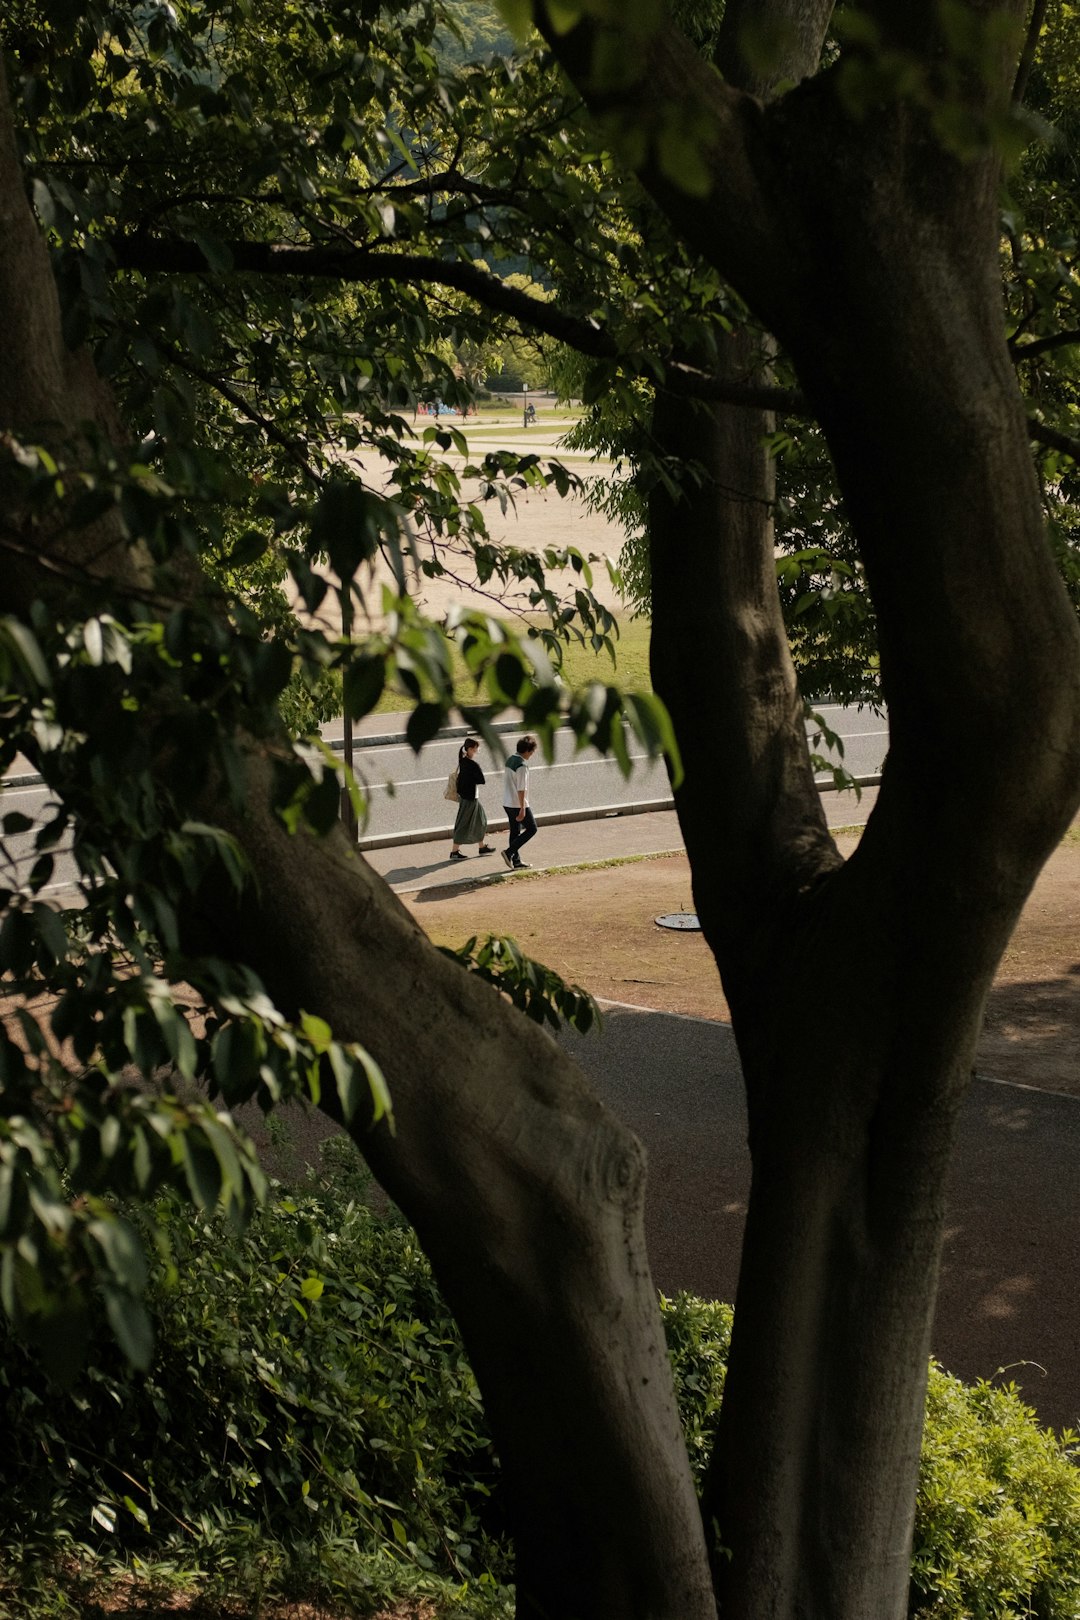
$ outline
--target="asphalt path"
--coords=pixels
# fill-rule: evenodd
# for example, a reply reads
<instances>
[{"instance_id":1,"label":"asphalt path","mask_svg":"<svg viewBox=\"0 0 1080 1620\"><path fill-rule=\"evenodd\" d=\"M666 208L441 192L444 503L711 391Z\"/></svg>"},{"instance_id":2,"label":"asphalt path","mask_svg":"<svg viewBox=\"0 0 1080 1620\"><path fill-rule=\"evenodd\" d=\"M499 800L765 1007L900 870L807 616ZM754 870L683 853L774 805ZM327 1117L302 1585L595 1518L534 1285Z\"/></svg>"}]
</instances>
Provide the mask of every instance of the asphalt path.
<instances>
[{"instance_id":1,"label":"asphalt path","mask_svg":"<svg viewBox=\"0 0 1080 1620\"><path fill-rule=\"evenodd\" d=\"M947 1193L947 1233L931 1351L948 1370L969 1381L981 1378L1016 1382L1045 1425L1080 1428L1080 1356L1076 1281L1080 1259L1080 1205L1075 1168L1080 1150L1080 1099L977 1077L962 1111ZM744 1092L734 1037L727 1026L710 1021L616 1006L609 1009L600 1035L565 1037L600 1097L640 1136L648 1151L647 1234L654 1281L667 1294L683 1290L733 1302L750 1177Z\"/></svg>"},{"instance_id":2,"label":"asphalt path","mask_svg":"<svg viewBox=\"0 0 1080 1620\"><path fill-rule=\"evenodd\" d=\"M977 1077L961 1111L946 1195L946 1238L930 1348L944 1368L967 1381L1014 1382L1043 1424L1059 1429L1080 1429L1080 1312L1076 1284L1080 1253L1080 1212L1075 1169L1080 1148L1080 1099ZM608 1003L602 1030L583 1037L566 1030L562 1036L597 1094L641 1138L648 1154L646 1228L652 1278L663 1293L689 1292L734 1303L750 1179L745 1100L735 1040L728 1025ZM264 1119L251 1107L243 1119L275 1173L289 1178L306 1162L317 1162L317 1144L337 1129L321 1114L290 1108L287 1156L267 1138Z\"/></svg>"},{"instance_id":3,"label":"asphalt path","mask_svg":"<svg viewBox=\"0 0 1080 1620\"><path fill-rule=\"evenodd\" d=\"M397 846L442 836L455 808L442 797L450 769L457 763L461 735L434 738L417 756L404 740L401 715L369 718L367 734L356 738L353 767L368 796L368 816L360 832L364 846ZM549 764L538 757L531 769L531 799L547 818L601 816L643 807L655 809L671 805L670 789L663 763L648 759L638 744L628 743L634 771L625 778L613 759L599 756L593 749L575 753L575 735L566 727L555 734L555 759ZM845 739L843 762L852 774L865 779L879 774L888 742L886 721L868 711L823 704L820 711L829 728ZM55 802L25 766L11 773L0 797L0 813L21 812L37 826L51 815ZM502 800L503 755L482 745L479 758L488 781L481 794L491 819L497 821ZM35 859L33 830L4 839L2 855L12 879L25 878ZM55 870L42 895L60 900L69 894L77 873L63 845L54 852ZM500 732L507 751L512 750L521 727L516 723ZM336 746L340 725L326 730L327 740Z\"/></svg>"},{"instance_id":4,"label":"asphalt path","mask_svg":"<svg viewBox=\"0 0 1080 1620\"><path fill-rule=\"evenodd\" d=\"M436 738L417 756L399 736L385 743L363 738L354 755L354 769L366 787L370 811L362 835L365 840L405 841L444 824L446 804L442 797L450 769L456 764L461 738ZM630 778L624 778L615 760L588 749L576 754L574 733L565 728L556 733L554 761L549 764L538 755L531 767L531 798L549 816L595 810L626 809L630 804L670 804L670 788L663 762L649 760L639 744L628 737L628 748L634 767ZM844 740L843 765L855 776L866 779L879 774L888 744L887 721L869 710L830 704L819 707L826 725ZM482 745L477 757L488 781L482 795L491 817L501 803L503 756ZM507 752L512 750L520 729L517 725L500 732ZM823 756L830 754L823 741L814 750ZM819 729L811 721L807 730L812 739ZM820 782L831 781L830 773L818 773Z\"/></svg>"}]
</instances>

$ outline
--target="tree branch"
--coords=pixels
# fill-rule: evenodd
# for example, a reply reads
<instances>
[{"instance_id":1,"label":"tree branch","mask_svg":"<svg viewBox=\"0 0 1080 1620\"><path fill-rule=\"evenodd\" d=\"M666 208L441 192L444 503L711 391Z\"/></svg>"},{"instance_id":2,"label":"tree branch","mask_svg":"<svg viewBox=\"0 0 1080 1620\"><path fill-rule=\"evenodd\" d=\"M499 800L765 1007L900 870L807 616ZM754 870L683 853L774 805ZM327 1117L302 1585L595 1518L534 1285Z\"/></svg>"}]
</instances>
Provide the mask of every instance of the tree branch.
<instances>
[{"instance_id":1,"label":"tree branch","mask_svg":"<svg viewBox=\"0 0 1080 1620\"><path fill-rule=\"evenodd\" d=\"M1065 434L1032 417L1027 417L1029 437L1034 441L1043 444L1050 448L1060 451L1080 462L1080 438Z\"/></svg>"},{"instance_id":2,"label":"tree branch","mask_svg":"<svg viewBox=\"0 0 1080 1620\"><path fill-rule=\"evenodd\" d=\"M1010 339L1009 347L1014 363L1018 363L1035 358L1040 354L1080 343L1080 330L1073 329L1052 334L1040 339L1033 339L1020 344Z\"/></svg>"},{"instance_id":3,"label":"tree branch","mask_svg":"<svg viewBox=\"0 0 1080 1620\"><path fill-rule=\"evenodd\" d=\"M587 18L565 33L541 0L537 0L535 22L556 58L586 102L617 154L621 144L639 144L643 131L649 139L644 160L634 163L640 179L681 237L745 295L752 288L758 312L766 315L789 282L791 262L783 215L762 178L772 172L764 136L764 108L760 100L727 84L664 13L648 38L632 34L624 19L608 26ZM707 187L688 187L680 167L677 178L664 151L667 137L695 153L695 166L707 180ZM624 66L616 86L597 74L596 62L613 54Z\"/></svg>"},{"instance_id":4,"label":"tree branch","mask_svg":"<svg viewBox=\"0 0 1080 1620\"><path fill-rule=\"evenodd\" d=\"M161 347L174 364L218 393L241 414L261 429L267 440L277 445L305 474L314 485L319 481L319 474L296 443L271 420L251 406L241 393L222 378L195 364L174 345L163 343Z\"/></svg>"},{"instance_id":5,"label":"tree branch","mask_svg":"<svg viewBox=\"0 0 1080 1620\"><path fill-rule=\"evenodd\" d=\"M1028 81L1034 62L1047 8L1046 0L1034 0L1030 17L1024 46L1017 69L1012 89L1011 98L1014 105L1022 104L1026 91Z\"/></svg>"},{"instance_id":6,"label":"tree branch","mask_svg":"<svg viewBox=\"0 0 1080 1620\"><path fill-rule=\"evenodd\" d=\"M652 378L663 371L667 388L686 396L797 415L806 413L807 406L800 393L776 387L745 384L716 377L681 358L659 357L653 364L643 359L635 366L610 333L595 320L575 317L502 281L499 277L475 265L427 256L331 245L295 245L237 240L221 244L230 254L235 272L356 282L394 281L445 286L462 292L487 308L497 311L594 359L623 359L641 375ZM193 241L132 236L118 239L112 247L117 268L152 273L207 273L213 270L202 249Z\"/></svg>"}]
</instances>

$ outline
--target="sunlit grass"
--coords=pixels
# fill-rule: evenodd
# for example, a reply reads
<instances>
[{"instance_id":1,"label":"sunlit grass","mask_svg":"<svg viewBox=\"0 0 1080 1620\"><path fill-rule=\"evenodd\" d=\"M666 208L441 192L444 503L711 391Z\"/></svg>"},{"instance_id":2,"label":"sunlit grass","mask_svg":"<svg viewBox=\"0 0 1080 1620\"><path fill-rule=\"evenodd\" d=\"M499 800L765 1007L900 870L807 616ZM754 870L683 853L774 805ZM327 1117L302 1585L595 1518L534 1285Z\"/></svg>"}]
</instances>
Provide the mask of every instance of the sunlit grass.
<instances>
[{"instance_id":1,"label":"sunlit grass","mask_svg":"<svg viewBox=\"0 0 1080 1620\"><path fill-rule=\"evenodd\" d=\"M625 691L652 691L648 665L649 621L627 619L620 624L620 634L615 643L616 661L614 665L607 651L598 652L573 642L563 653L562 676L567 685L576 690L595 681L618 686ZM455 655L457 674L455 681L455 700L467 706L485 702L483 690L478 694L460 659ZM407 701L399 692L384 692L373 713L399 713L408 707Z\"/></svg>"}]
</instances>

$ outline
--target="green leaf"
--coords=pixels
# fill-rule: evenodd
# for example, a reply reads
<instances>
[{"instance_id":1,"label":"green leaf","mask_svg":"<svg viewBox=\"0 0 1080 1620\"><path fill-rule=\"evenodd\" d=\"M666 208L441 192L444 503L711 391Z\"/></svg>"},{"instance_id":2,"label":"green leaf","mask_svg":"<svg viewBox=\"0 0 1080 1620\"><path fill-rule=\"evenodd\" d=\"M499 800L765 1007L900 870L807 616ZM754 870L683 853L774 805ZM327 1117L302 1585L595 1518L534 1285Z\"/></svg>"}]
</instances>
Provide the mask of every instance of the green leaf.
<instances>
[{"instance_id":1,"label":"green leaf","mask_svg":"<svg viewBox=\"0 0 1080 1620\"><path fill-rule=\"evenodd\" d=\"M265 1049L265 1042L261 1030L248 1020L227 1022L215 1035L211 1044L211 1058L214 1076L225 1100L230 1106L249 1097L257 1085L259 1068Z\"/></svg>"},{"instance_id":2,"label":"green leaf","mask_svg":"<svg viewBox=\"0 0 1080 1620\"><path fill-rule=\"evenodd\" d=\"M170 1057L182 1075L189 1080L195 1078L197 1058L195 1041L186 1020L173 1002L162 995L153 995L150 1000L150 1008L158 1024Z\"/></svg>"},{"instance_id":3,"label":"green leaf","mask_svg":"<svg viewBox=\"0 0 1080 1620\"><path fill-rule=\"evenodd\" d=\"M381 655L372 654L356 657L346 666L343 676L343 703L345 713L353 719L361 719L374 709L380 698L385 687L386 673L385 660Z\"/></svg>"},{"instance_id":4,"label":"green leaf","mask_svg":"<svg viewBox=\"0 0 1080 1620\"><path fill-rule=\"evenodd\" d=\"M446 714L441 705L429 702L420 702L413 710L406 723L406 740L417 755L426 743L436 736L442 725Z\"/></svg>"},{"instance_id":5,"label":"green leaf","mask_svg":"<svg viewBox=\"0 0 1080 1620\"><path fill-rule=\"evenodd\" d=\"M149 1368L153 1354L154 1336L151 1320L144 1303L122 1289L107 1284L103 1290L108 1320L118 1344L130 1363L142 1372Z\"/></svg>"},{"instance_id":6,"label":"green leaf","mask_svg":"<svg viewBox=\"0 0 1080 1620\"><path fill-rule=\"evenodd\" d=\"M94 666L100 666L103 661L103 636L101 623L98 619L92 618L83 625L83 645L89 663Z\"/></svg>"},{"instance_id":7,"label":"green leaf","mask_svg":"<svg viewBox=\"0 0 1080 1620\"><path fill-rule=\"evenodd\" d=\"M66 960L70 949L70 943L64 925L55 911L43 902L35 902L32 909L33 922L38 938L54 964Z\"/></svg>"},{"instance_id":8,"label":"green leaf","mask_svg":"<svg viewBox=\"0 0 1080 1620\"><path fill-rule=\"evenodd\" d=\"M350 581L360 565L376 556L386 506L355 478L337 477L325 485L312 522L311 537L315 549L326 552L334 571L342 581Z\"/></svg>"},{"instance_id":9,"label":"green leaf","mask_svg":"<svg viewBox=\"0 0 1080 1620\"><path fill-rule=\"evenodd\" d=\"M345 1122L351 1121L366 1099L372 1104L372 1124L384 1117L392 1124L392 1107L389 1089L380 1067L372 1056L356 1042L344 1047L335 1041L326 1053L334 1076ZM366 1095L363 1083L366 1079Z\"/></svg>"},{"instance_id":10,"label":"green leaf","mask_svg":"<svg viewBox=\"0 0 1080 1620\"><path fill-rule=\"evenodd\" d=\"M322 1019L313 1014L302 1013L299 1022L300 1031L316 1053L321 1055L328 1050L332 1042L332 1032L330 1026Z\"/></svg>"},{"instance_id":11,"label":"green leaf","mask_svg":"<svg viewBox=\"0 0 1080 1620\"><path fill-rule=\"evenodd\" d=\"M0 620L0 643L7 642L10 650L41 689L48 689L51 685L51 678L47 664L36 639L29 629L14 617L6 616Z\"/></svg>"},{"instance_id":12,"label":"green leaf","mask_svg":"<svg viewBox=\"0 0 1080 1620\"><path fill-rule=\"evenodd\" d=\"M197 1206L205 1212L210 1212L217 1206L221 1193L223 1180L221 1168L216 1156L202 1136L188 1129L182 1134L181 1147L186 1178L193 1199Z\"/></svg>"},{"instance_id":13,"label":"green leaf","mask_svg":"<svg viewBox=\"0 0 1080 1620\"><path fill-rule=\"evenodd\" d=\"M122 1217L111 1215L93 1221L88 1225L87 1232L100 1246L110 1271L118 1284L134 1293L140 1293L145 1286L148 1274L145 1251L135 1230Z\"/></svg>"},{"instance_id":14,"label":"green leaf","mask_svg":"<svg viewBox=\"0 0 1080 1620\"><path fill-rule=\"evenodd\" d=\"M270 543L267 535L255 528L247 528L238 537L228 557L228 563L231 568L238 568L248 566L256 561L266 553Z\"/></svg>"}]
</instances>

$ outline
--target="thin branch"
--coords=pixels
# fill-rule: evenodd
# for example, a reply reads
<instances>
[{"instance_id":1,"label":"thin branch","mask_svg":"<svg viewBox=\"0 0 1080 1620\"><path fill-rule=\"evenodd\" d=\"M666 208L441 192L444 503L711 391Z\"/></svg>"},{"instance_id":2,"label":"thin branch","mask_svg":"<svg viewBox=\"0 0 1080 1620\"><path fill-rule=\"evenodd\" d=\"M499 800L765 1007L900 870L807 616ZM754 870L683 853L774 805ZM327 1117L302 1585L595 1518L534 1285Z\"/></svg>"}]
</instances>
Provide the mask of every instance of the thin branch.
<instances>
[{"instance_id":1,"label":"thin branch","mask_svg":"<svg viewBox=\"0 0 1080 1620\"><path fill-rule=\"evenodd\" d=\"M1010 352L1014 363L1032 359L1043 353L1080 343L1080 329L1067 330L1038 339L1033 339L1023 343L1017 343L1011 339L1009 344Z\"/></svg>"},{"instance_id":2,"label":"thin branch","mask_svg":"<svg viewBox=\"0 0 1080 1620\"><path fill-rule=\"evenodd\" d=\"M1032 417L1028 417L1028 430L1030 439L1066 454L1080 462L1080 438L1063 433Z\"/></svg>"},{"instance_id":3,"label":"thin branch","mask_svg":"<svg viewBox=\"0 0 1080 1620\"><path fill-rule=\"evenodd\" d=\"M591 358L621 360L635 372L681 396L808 419L814 415L806 399L799 391L721 379L686 361L670 357L635 358L624 354L614 337L596 321L572 316L501 281L497 276L474 265L427 256L329 246L298 246L240 241L226 244L236 271L274 275L294 275L357 282L388 280L450 287ZM126 237L113 244L117 267L151 272L202 273L211 268L200 248L193 242ZM225 396L295 459L302 459L294 444L217 377L202 371L176 352L175 360ZM1029 417L1030 437L1036 441L1080 457L1080 442ZM1016 362L1053 348L1080 341L1079 330L1012 346Z\"/></svg>"},{"instance_id":4,"label":"thin branch","mask_svg":"<svg viewBox=\"0 0 1080 1620\"><path fill-rule=\"evenodd\" d=\"M258 411L245 400L243 395L220 377L196 365L180 350L172 345L164 343L160 347L176 365L217 392L244 416L258 426L269 441L279 446L305 473L313 483L318 484L319 475L300 449L276 424Z\"/></svg>"},{"instance_id":5,"label":"thin branch","mask_svg":"<svg viewBox=\"0 0 1080 1620\"><path fill-rule=\"evenodd\" d=\"M1031 70L1034 62L1047 8L1047 0L1034 0L1024 47L1020 58L1012 91L1012 101L1015 106L1022 104Z\"/></svg>"}]
</instances>

